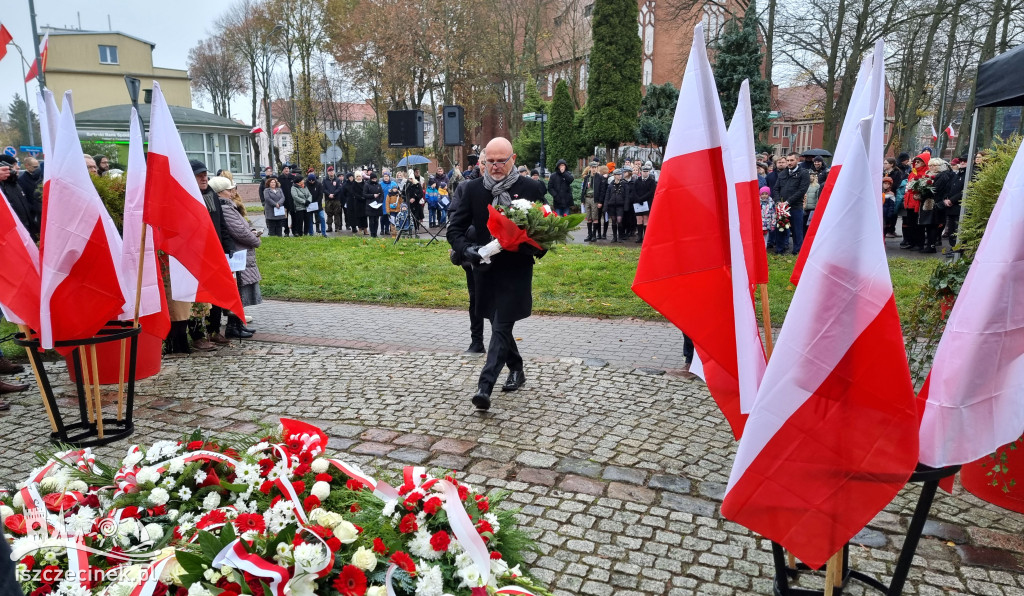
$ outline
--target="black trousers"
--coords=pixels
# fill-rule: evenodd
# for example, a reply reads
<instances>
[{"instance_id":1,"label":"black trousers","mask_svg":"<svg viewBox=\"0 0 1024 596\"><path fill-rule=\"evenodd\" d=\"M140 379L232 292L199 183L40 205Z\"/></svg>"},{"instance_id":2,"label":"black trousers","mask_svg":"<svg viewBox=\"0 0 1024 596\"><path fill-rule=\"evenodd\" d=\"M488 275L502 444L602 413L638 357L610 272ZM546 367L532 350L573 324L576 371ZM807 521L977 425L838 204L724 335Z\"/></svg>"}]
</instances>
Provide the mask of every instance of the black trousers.
<instances>
[{"instance_id":1,"label":"black trousers","mask_svg":"<svg viewBox=\"0 0 1024 596\"><path fill-rule=\"evenodd\" d=\"M924 247L924 230L918 224L919 213L915 211L908 209L902 220L902 224L903 242L915 247Z\"/></svg>"},{"instance_id":2,"label":"black trousers","mask_svg":"<svg viewBox=\"0 0 1024 596\"><path fill-rule=\"evenodd\" d=\"M514 321L504 321L491 319L491 339L484 368L481 372L478 384L479 389L485 393L490 394L502 369L507 365L510 371L523 369L523 360L519 352L513 333Z\"/></svg>"},{"instance_id":3,"label":"black trousers","mask_svg":"<svg viewBox=\"0 0 1024 596\"><path fill-rule=\"evenodd\" d=\"M475 314L475 307L476 303L475 294L475 282L471 267L463 267L466 274L467 287L469 296L469 307L471 340L472 343L483 343L483 318Z\"/></svg>"},{"instance_id":4,"label":"black trousers","mask_svg":"<svg viewBox=\"0 0 1024 596\"><path fill-rule=\"evenodd\" d=\"M694 353L694 345L692 341L689 337L684 334L684 342L683 353L685 362L687 365L691 364L693 359Z\"/></svg>"}]
</instances>

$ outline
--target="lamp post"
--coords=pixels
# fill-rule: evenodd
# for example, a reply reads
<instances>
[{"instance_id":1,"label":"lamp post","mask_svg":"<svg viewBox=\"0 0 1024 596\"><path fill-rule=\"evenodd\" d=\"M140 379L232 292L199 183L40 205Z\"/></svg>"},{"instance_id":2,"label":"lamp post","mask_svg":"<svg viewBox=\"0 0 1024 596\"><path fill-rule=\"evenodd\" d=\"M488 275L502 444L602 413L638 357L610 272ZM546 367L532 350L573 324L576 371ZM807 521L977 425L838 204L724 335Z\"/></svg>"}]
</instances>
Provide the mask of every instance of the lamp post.
<instances>
[{"instance_id":1,"label":"lamp post","mask_svg":"<svg viewBox=\"0 0 1024 596\"><path fill-rule=\"evenodd\" d=\"M264 55L264 70L265 78L264 93L265 113L267 125L268 141L268 163L273 171L277 171L274 155L274 127L272 117L272 113L269 90L270 78L270 67L269 38L278 33L284 28L279 24L274 27L264 39L263 45Z\"/></svg>"},{"instance_id":2,"label":"lamp post","mask_svg":"<svg viewBox=\"0 0 1024 596\"><path fill-rule=\"evenodd\" d=\"M38 66L37 71L37 79L41 89L45 87L45 77L43 65L39 48L39 43L36 20L36 14L34 6L34 0L28 0L31 25L33 36L33 43L35 51L36 62Z\"/></svg>"}]
</instances>

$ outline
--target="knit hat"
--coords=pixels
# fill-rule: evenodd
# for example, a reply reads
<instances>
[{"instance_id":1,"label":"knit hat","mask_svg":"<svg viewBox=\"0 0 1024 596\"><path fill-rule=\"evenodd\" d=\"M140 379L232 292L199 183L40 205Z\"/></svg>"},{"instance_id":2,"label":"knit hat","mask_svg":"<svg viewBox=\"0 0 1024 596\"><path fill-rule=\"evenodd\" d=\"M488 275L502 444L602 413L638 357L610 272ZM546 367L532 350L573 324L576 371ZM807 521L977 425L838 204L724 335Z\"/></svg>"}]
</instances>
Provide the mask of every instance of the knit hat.
<instances>
[{"instance_id":1,"label":"knit hat","mask_svg":"<svg viewBox=\"0 0 1024 596\"><path fill-rule=\"evenodd\" d=\"M235 188L234 182L225 177L215 176L210 178L208 183L210 188L217 193Z\"/></svg>"},{"instance_id":2,"label":"knit hat","mask_svg":"<svg viewBox=\"0 0 1024 596\"><path fill-rule=\"evenodd\" d=\"M615 168L613 172L613 175L622 175L623 173L623 169L619 168Z\"/></svg>"},{"instance_id":3,"label":"knit hat","mask_svg":"<svg viewBox=\"0 0 1024 596\"><path fill-rule=\"evenodd\" d=\"M391 188L388 192L389 195L397 195L400 193L399 192L398 188Z\"/></svg>"},{"instance_id":4,"label":"knit hat","mask_svg":"<svg viewBox=\"0 0 1024 596\"><path fill-rule=\"evenodd\" d=\"M609 162L606 164L609 170L613 170L616 169L615 164L614 162Z\"/></svg>"},{"instance_id":5,"label":"knit hat","mask_svg":"<svg viewBox=\"0 0 1024 596\"><path fill-rule=\"evenodd\" d=\"M5 154L0 154L0 163L11 165L17 165L17 160L13 157L9 155Z\"/></svg>"},{"instance_id":6,"label":"knit hat","mask_svg":"<svg viewBox=\"0 0 1024 596\"><path fill-rule=\"evenodd\" d=\"M882 178L882 182L884 183L888 182L890 185L891 186L893 182L893 178L887 176Z\"/></svg>"},{"instance_id":7,"label":"knit hat","mask_svg":"<svg viewBox=\"0 0 1024 596\"><path fill-rule=\"evenodd\" d=\"M771 190L768 186L764 186L759 189L759 194L771 194Z\"/></svg>"}]
</instances>

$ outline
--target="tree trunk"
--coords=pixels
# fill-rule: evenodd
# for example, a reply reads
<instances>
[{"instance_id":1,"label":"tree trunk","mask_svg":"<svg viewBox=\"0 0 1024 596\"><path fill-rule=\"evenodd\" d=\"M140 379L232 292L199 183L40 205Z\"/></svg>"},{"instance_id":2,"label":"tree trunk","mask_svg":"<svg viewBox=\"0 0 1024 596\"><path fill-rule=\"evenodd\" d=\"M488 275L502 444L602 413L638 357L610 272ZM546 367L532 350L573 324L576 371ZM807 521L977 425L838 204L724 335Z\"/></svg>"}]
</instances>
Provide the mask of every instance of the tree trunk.
<instances>
[{"instance_id":1,"label":"tree trunk","mask_svg":"<svg viewBox=\"0 0 1024 596\"><path fill-rule=\"evenodd\" d=\"M765 58L765 78L769 83L770 86L773 82L772 76L773 56L773 47L775 28L776 6L777 0L769 0L768 9L768 21L765 36L766 49Z\"/></svg>"},{"instance_id":2,"label":"tree trunk","mask_svg":"<svg viewBox=\"0 0 1024 596\"><path fill-rule=\"evenodd\" d=\"M906 122L913 123L907 128L912 132L904 138L903 149L908 152L914 152L913 141L916 141L916 132L921 119L919 114L925 91L927 69L924 65L925 60L932 55L932 49L935 36L945 14L946 0L938 0L927 34L925 44L918 56L917 70L904 116Z\"/></svg>"},{"instance_id":3,"label":"tree trunk","mask_svg":"<svg viewBox=\"0 0 1024 596\"><path fill-rule=\"evenodd\" d=\"M1001 22L1001 15L1004 5L1004 0L994 0L992 11L992 17L989 23L984 42L980 53L979 64L988 60L995 56L997 29ZM989 147L992 141L995 118L994 110L990 108L980 111L978 120L977 143L979 149Z\"/></svg>"},{"instance_id":4,"label":"tree trunk","mask_svg":"<svg viewBox=\"0 0 1024 596\"><path fill-rule=\"evenodd\" d=\"M946 122L947 118L946 108L949 95L948 90L949 70L959 22L959 12L964 0L956 0L953 8L949 28L947 35L947 45L944 53L943 62L943 80L941 88L940 107L938 114L938 125L940 126ZM942 158L942 153L946 146L946 138L949 138L944 133L940 133L939 139L937 143L938 156Z\"/></svg>"}]
</instances>

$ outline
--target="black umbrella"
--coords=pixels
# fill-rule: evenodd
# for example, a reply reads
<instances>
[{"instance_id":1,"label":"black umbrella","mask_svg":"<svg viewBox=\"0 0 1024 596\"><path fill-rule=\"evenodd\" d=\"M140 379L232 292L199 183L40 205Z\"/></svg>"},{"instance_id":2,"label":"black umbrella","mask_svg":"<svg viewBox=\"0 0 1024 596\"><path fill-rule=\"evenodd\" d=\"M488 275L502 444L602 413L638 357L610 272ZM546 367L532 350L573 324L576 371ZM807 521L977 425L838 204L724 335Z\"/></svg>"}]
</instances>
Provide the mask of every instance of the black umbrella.
<instances>
[{"instance_id":1,"label":"black umbrella","mask_svg":"<svg viewBox=\"0 0 1024 596\"><path fill-rule=\"evenodd\" d=\"M827 150L821 149L811 149L806 151L801 154L802 157L813 157L817 156L828 157L833 157L832 153L828 152Z\"/></svg>"}]
</instances>

